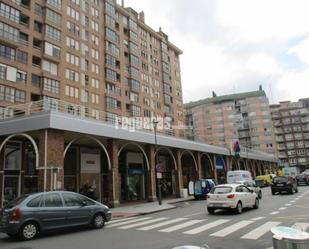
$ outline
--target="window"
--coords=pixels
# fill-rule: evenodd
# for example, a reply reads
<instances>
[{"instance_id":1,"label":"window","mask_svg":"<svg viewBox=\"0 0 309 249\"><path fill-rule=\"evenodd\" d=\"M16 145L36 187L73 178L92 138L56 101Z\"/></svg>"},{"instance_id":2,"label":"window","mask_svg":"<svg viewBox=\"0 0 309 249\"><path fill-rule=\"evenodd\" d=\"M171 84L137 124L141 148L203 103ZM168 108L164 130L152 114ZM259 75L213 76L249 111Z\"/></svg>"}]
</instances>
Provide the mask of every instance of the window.
<instances>
[{"instance_id":1,"label":"window","mask_svg":"<svg viewBox=\"0 0 309 249\"><path fill-rule=\"evenodd\" d=\"M92 78L92 87L98 89L99 87L99 80L94 78Z\"/></svg>"},{"instance_id":2,"label":"window","mask_svg":"<svg viewBox=\"0 0 309 249\"><path fill-rule=\"evenodd\" d=\"M79 97L79 90L78 88L67 85L66 84L65 91L65 95L70 97L78 99Z\"/></svg>"},{"instance_id":3,"label":"window","mask_svg":"<svg viewBox=\"0 0 309 249\"><path fill-rule=\"evenodd\" d=\"M79 12L76 10L68 6L67 7L67 15L78 21L79 21Z\"/></svg>"},{"instance_id":4,"label":"window","mask_svg":"<svg viewBox=\"0 0 309 249\"><path fill-rule=\"evenodd\" d=\"M74 81L78 82L79 80L79 73L69 69L66 69L66 78L72 81Z\"/></svg>"},{"instance_id":5,"label":"window","mask_svg":"<svg viewBox=\"0 0 309 249\"><path fill-rule=\"evenodd\" d=\"M137 43L138 39L138 34L130 30L130 39L135 40Z\"/></svg>"},{"instance_id":6,"label":"window","mask_svg":"<svg viewBox=\"0 0 309 249\"><path fill-rule=\"evenodd\" d=\"M96 9L92 7L91 10L92 16L96 18L99 18L99 11Z\"/></svg>"},{"instance_id":7,"label":"window","mask_svg":"<svg viewBox=\"0 0 309 249\"><path fill-rule=\"evenodd\" d=\"M106 52L108 52L112 54L118 58L119 58L119 48L117 47L112 43L108 41L106 41L105 48L106 48Z\"/></svg>"},{"instance_id":8,"label":"window","mask_svg":"<svg viewBox=\"0 0 309 249\"><path fill-rule=\"evenodd\" d=\"M95 60L99 60L99 51L95 49L92 49L91 53L92 51L92 58L97 59Z\"/></svg>"},{"instance_id":9,"label":"window","mask_svg":"<svg viewBox=\"0 0 309 249\"><path fill-rule=\"evenodd\" d=\"M40 76L35 74L32 74L31 79L32 85L38 87L40 86Z\"/></svg>"},{"instance_id":10,"label":"window","mask_svg":"<svg viewBox=\"0 0 309 249\"><path fill-rule=\"evenodd\" d=\"M15 102L25 103L25 93L24 91L16 90L15 91Z\"/></svg>"},{"instance_id":11,"label":"window","mask_svg":"<svg viewBox=\"0 0 309 249\"><path fill-rule=\"evenodd\" d=\"M107 38L115 42L119 42L119 37L116 32L106 27L105 28L105 34Z\"/></svg>"},{"instance_id":12,"label":"window","mask_svg":"<svg viewBox=\"0 0 309 249\"><path fill-rule=\"evenodd\" d=\"M69 194L63 193L65 194L62 194L64 201L66 206L70 207L75 206L82 206L82 201L77 195Z\"/></svg>"},{"instance_id":13,"label":"window","mask_svg":"<svg viewBox=\"0 0 309 249\"><path fill-rule=\"evenodd\" d=\"M23 63L23 64L27 64L28 58L28 53L26 52L21 51L17 51L17 61Z\"/></svg>"},{"instance_id":14,"label":"window","mask_svg":"<svg viewBox=\"0 0 309 249\"><path fill-rule=\"evenodd\" d=\"M138 57L135 56L131 54L130 57L130 63L134 66L139 67L139 61Z\"/></svg>"},{"instance_id":15,"label":"window","mask_svg":"<svg viewBox=\"0 0 309 249\"><path fill-rule=\"evenodd\" d=\"M115 11L115 7L109 3L110 2L105 1L105 9L106 13L111 14L109 15L115 16L116 12Z\"/></svg>"},{"instance_id":16,"label":"window","mask_svg":"<svg viewBox=\"0 0 309 249\"><path fill-rule=\"evenodd\" d=\"M121 102L116 99L110 97L106 97L106 107L110 109L121 109Z\"/></svg>"},{"instance_id":17,"label":"window","mask_svg":"<svg viewBox=\"0 0 309 249\"><path fill-rule=\"evenodd\" d=\"M36 15L41 16L43 15L43 10L42 6L38 5L40 4L35 3L34 6L34 11Z\"/></svg>"},{"instance_id":18,"label":"window","mask_svg":"<svg viewBox=\"0 0 309 249\"><path fill-rule=\"evenodd\" d=\"M58 30L54 28L53 27L46 24L45 27L45 33L47 37L55 41L60 42L61 40L61 32Z\"/></svg>"},{"instance_id":19,"label":"window","mask_svg":"<svg viewBox=\"0 0 309 249\"><path fill-rule=\"evenodd\" d=\"M61 198L59 194L46 194L44 197L44 201L45 207L61 207L63 206Z\"/></svg>"},{"instance_id":20,"label":"window","mask_svg":"<svg viewBox=\"0 0 309 249\"><path fill-rule=\"evenodd\" d=\"M105 63L108 65L118 68L120 67L120 63L119 60L118 60L114 57L108 54L106 54L105 57Z\"/></svg>"},{"instance_id":21,"label":"window","mask_svg":"<svg viewBox=\"0 0 309 249\"><path fill-rule=\"evenodd\" d=\"M46 9L46 20L48 20L52 22L57 25L61 25L61 15L60 15L53 11L47 8Z\"/></svg>"},{"instance_id":22,"label":"window","mask_svg":"<svg viewBox=\"0 0 309 249\"><path fill-rule=\"evenodd\" d=\"M66 44L67 46L76 50L79 50L79 42L72 38L68 37L66 37Z\"/></svg>"},{"instance_id":23,"label":"window","mask_svg":"<svg viewBox=\"0 0 309 249\"><path fill-rule=\"evenodd\" d=\"M120 79L120 75L116 72L110 69L106 68L106 74L105 72L106 78L106 79L114 81L119 81Z\"/></svg>"},{"instance_id":24,"label":"window","mask_svg":"<svg viewBox=\"0 0 309 249\"><path fill-rule=\"evenodd\" d=\"M58 65L52 62L45 60L43 60L42 67L43 70L48 72L53 75L56 75L57 77L58 73Z\"/></svg>"},{"instance_id":25,"label":"window","mask_svg":"<svg viewBox=\"0 0 309 249\"><path fill-rule=\"evenodd\" d=\"M77 66L79 66L79 57L74 55L70 53L66 53L66 61L71 64Z\"/></svg>"},{"instance_id":26,"label":"window","mask_svg":"<svg viewBox=\"0 0 309 249\"><path fill-rule=\"evenodd\" d=\"M91 21L91 25L92 29L96 31L97 33L99 30L99 24L95 21Z\"/></svg>"},{"instance_id":27,"label":"window","mask_svg":"<svg viewBox=\"0 0 309 249\"><path fill-rule=\"evenodd\" d=\"M2 37L7 39L12 40L16 42L19 42L20 40L20 34L19 30L11 26L4 23L0 22L0 33Z\"/></svg>"},{"instance_id":28,"label":"window","mask_svg":"<svg viewBox=\"0 0 309 249\"><path fill-rule=\"evenodd\" d=\"M79 26L72 22L68 21L67 22L67 29L72 33L76 35L79 35L80 31L80 30Z\"/></svg>"},{"instance_id":29,"label":"window","mask_svg":"<svg viewBox=\"0 0 309 249\"><path fill-rule=\"evenodd\" d=\"M46 3L54 7L55 7L55 8L60 10L61 8L61 1L63 0L46 0Z\"/></svg>"},{"instance_id":30,"label":"window","mask_svg":"<svg viewBox=\"0 0 309 249\"><path fill-rule=\"evenodd\" d=\"M3 45L0 44L0 56L7 59L14 60L15 60L16 56L16 50L13 48Z\"/></svg>"},{"instance_id":31,"label":"window","mask_svg":"<svg viewBox=\"0 0 309 249\"><path fill-rule=\"evenodd\" d=\"M0 78L1 80L5 80L6 78L7 68L5 66L1 65L0 66Z\"/></svg>"},{"instance_id":32,"label":"window","mask_svg":"<svg viewBox=\"0 0 309 249\"><path fill-rule=\"evenodd\" d=\"M26 73L21 71L17 71L16 77L16 81L19 82L27 83L26 82L27 78L27 74Z\"/></svg>"},{"instance_id":33,"label":"window","mask_svg":"<svg viewBox=\"0 0 309 249\"><path fill-rule=\"evenodd\" d=\"M44 50L45 54L46 54L53 57L60 58L60 47L58 47L50 43L46 42L45 43Z\"/></svg>"},{"instance_id":34,"label":"window","mask_svg":"<svg viewBox=\"0 0 309 249\"><path fill-rule=\"evenodd\" d=\"M95 94L93 94L91 95L92 101L92 103L97 104L99 104L99 95Z\"/></svg>"},{"instance_id":35,"label":"window","mask_svg":"<svg viewBox=\"0 0 309 249\"><path fill-rule=\"evenodd\" d=\"M43 82L44 84L43 86L45 91L46 91L58 94L59 92L59 90L60 82L56 80L48 78L44 78Z\"/></svg>"},{"instance_id":36,"label":"window","mask_svg":"<svg viewBox=\"0 0 309 249\"><path fill-rule=\"evenodd\" d=\"M99 74L99 65L95 64L92 64L92 72L98 74Z\"/></svg>"},{"instance_id":37,"label":"window","mask_svg":"<svg viewBox=\"0 0 309 249\"><path fill-rule=\"evenodd\" d=\"M94 44L98 46L99 44L99 37L95 36L97 35L92 35L91 39Z\"/></svg>"},{"instance_id":38,"label":"window","mask_svg":"<svg viewBox=\"0 0 309 249\"><path fill-rule=\"evenodd\" d=\"M20 19L20 11L16 9L11 7L12 6L7 5L4 3L0 2L0 16L1 16L10 20L14 22L19 23Z\"/></svg>"},{"instance_id":39,"label":"window","mask_svg":"<svg viewBox=\"0 0 309 249\"><path fill-rule=\"evenodd\" d=\"M40 206L41 198L42 200L42 195L41 195L39 196L38 196L32 199L32 200L27 203L27 207L38 207Z\"/></svg>"}]
</instances>

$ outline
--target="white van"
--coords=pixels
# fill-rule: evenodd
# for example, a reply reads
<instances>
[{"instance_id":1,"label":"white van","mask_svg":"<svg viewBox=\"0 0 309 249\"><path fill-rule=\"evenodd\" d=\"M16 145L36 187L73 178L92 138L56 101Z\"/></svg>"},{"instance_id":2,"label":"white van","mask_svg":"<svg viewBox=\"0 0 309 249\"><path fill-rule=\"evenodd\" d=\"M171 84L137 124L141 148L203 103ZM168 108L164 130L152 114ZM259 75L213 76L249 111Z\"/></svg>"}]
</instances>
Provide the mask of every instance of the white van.
<instances>
[{"instance_id":1,"label":"white van","mask_svg":"<svg viewBox=\"0 0 309 249\"><path fill-rule=\"evenodd\" d=\"M252 180L251 172L243 170L238 170L234 171L228 171L227 174L227 183L230 184L235 182L242 181Z\"/></svg>"}]
</instances>

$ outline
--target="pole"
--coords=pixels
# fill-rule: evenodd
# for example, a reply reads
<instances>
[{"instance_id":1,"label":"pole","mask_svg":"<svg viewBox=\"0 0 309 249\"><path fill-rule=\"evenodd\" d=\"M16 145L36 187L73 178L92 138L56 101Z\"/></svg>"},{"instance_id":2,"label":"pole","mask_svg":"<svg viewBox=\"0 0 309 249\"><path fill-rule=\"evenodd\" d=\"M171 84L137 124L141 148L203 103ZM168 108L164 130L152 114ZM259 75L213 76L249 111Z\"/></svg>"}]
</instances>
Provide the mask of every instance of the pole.
<instances>
[{"instance_id":1,"label":"pole","mask_svg":"<svg viewBox=\"0 0 309 249\"><path fill-rule=\"evenodd\" d=\"M158 197L158 204L161 205L162 205L161 191L161 187L160 178L157 177L157 168L159 164L158 158L158 154L156 154L157 152L157 127L158 121L154 120L153 122L154 126L155 145L156 162L156 177L157 181Z\"/></svg>"}]
</instances>

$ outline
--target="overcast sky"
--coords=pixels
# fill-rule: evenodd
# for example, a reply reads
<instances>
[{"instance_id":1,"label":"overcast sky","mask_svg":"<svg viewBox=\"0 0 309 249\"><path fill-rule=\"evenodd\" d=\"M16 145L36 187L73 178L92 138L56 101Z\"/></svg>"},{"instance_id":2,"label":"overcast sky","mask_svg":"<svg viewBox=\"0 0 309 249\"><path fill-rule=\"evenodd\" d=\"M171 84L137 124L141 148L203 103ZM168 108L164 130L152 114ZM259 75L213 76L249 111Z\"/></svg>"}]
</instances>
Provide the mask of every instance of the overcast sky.
<instances>
[{"instance_id":1,"label":"overcast sky","mask_svg":"<svg viewBox=\"0 0 309 249\"><path fill-rule=\"evenodd\" d=\"M181 65L184 102L192 101L212 96L210 92L214 91L219 95L230 94L240 92L257 90L260 83L262 85L271 103L287 100L296 101L300 98L309 97L309 0L125 0L125 6L134 8L137 12L144 11L147 24L156 30L161 27L168 36L170 41L184 51L181 57Z\"/></svg>"}]
</instances>

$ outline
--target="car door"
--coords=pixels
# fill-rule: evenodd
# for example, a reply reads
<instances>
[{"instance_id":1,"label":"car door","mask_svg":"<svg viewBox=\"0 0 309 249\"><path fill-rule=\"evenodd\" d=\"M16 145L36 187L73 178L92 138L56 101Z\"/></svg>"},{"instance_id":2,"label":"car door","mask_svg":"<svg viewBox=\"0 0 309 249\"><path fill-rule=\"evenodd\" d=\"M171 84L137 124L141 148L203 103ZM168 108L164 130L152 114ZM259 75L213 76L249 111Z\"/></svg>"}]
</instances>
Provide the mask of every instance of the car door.
<instances>
[{"instance_id":1,"label":"car door","mask_svg":"<svg viewBox=\"0 0 309 249\"><path fill-rule=\"evenodd\" d=\"M89 205L87 205L87 202L84 202L79 195L72 193L62 193L63 201L64 199L66 214L67 214L66 221L67 226L71 226L84 225L89 223L91 215L93 211Z\"/></svg>"},{"instance_id":2,"label":"car door","mask_svg":"<svg viewBox=\"0 0 309 249\"><path fill-rule=\"evenodd\" d=\"M242 186L242 190L245 196L246 202L246 206L250 206L254 205L255 201L255 195L252 190L251 190L245 186Z\"/></svg>"},{"instance_id":3,"label":"car door","mask_svg":"<svg viewBox=\"0 0 309 249\"><path fill-rule=\"evenodd\" d=\"M243 191L242 186L237 186L235 190L236 192L237 197L241 202L243 207L244 207L248 204L245 203L247 203L245 193Z\"/></svg>"},{"instance_id":4,"label":"car door","mask_svg":"<svg viewBox=\"0 0 309 249\"><path fill-rule=\"evenodd\" d=\"M40 218L41 223L44 229L53 229L63 227L66 225L65 218L66 220L66 213L64 208L62 199L59 193L47 193L45 194L44 194L39 216Z\"/></svg>"}]
</instances>

